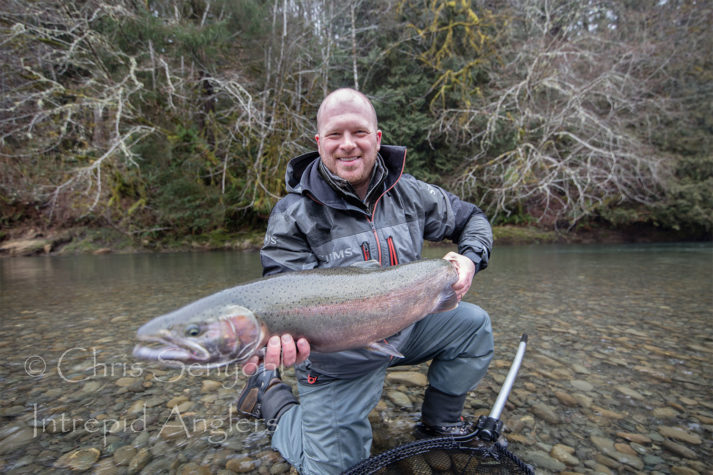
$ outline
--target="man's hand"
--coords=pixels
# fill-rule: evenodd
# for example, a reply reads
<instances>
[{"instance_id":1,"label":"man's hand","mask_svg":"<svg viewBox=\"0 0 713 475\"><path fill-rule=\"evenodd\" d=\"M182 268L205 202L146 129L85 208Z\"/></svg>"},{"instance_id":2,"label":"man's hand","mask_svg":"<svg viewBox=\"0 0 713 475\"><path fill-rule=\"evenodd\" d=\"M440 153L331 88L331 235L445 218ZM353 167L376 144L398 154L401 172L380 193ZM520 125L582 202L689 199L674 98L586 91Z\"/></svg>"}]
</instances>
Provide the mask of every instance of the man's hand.
<instances>
[{"instance_id":1,"label":"man's hand","mask_svg":"<svg viewBox=\"0 0 713 475\"><path fill-rule=\"evenodd\" d=\"M449 252L442 258L454 264L458 274L458 279L452 286L459 300L459 302L468 291L472 283L473 278L475 274L475 264L468 258L460 254L453 252Z\"/></svg>"},{"instance_id":2,"label":"man's hand","mask_svg":"<svg viewBox=\"0 0 713 475\"><path fill-rule=\"evenodd\" d=\"M310 346L308 342L305 338L299 338L296 343L291 335L287 334L281 336L273 335L268 341L264 358L265 369L272 370L282 366L289 367L302 362L306 360L310 352ZM258 356L252 356L243 366L243 372L248 375L253 375L256 371L260 361Z\"/></svg>"}]
</instances>

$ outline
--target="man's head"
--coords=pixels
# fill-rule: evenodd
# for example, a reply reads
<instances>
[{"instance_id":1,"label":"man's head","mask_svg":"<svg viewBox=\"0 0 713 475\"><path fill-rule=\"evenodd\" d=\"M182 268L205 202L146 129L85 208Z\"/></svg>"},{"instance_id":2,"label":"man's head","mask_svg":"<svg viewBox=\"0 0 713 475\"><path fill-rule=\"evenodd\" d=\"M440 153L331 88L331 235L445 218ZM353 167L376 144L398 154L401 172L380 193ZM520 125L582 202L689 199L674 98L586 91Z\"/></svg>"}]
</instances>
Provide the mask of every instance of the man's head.
<instances>
[{"instance_id":1,"label":"man's head","mask_svg":"<svg viewBox=\"0 0 713 475\"><path fill-rule=\"evenodd\" d=\"M337 89L323 100L317 115L317 124L318 132L315 137L321 158L326 167L334 174L348 181L359 195L363 197L366 193L381 142L381 132L377 127L377 117L373 106L365 95L353 89Z\"/></svg>"}]
</instances>

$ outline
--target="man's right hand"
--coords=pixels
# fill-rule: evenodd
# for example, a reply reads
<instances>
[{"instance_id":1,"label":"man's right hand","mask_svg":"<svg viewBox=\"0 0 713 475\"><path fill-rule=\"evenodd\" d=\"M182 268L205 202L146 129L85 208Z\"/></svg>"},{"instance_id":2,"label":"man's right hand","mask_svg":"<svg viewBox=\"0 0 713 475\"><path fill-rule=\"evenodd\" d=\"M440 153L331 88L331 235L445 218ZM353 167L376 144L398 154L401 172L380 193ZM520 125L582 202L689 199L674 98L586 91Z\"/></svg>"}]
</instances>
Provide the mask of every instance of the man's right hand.
<instances>
[{"instance_id":1,"label":"man's right hand","mask_svg":"<svg viewBox=\"0 0 713 475\"><path fill-rule=\"evenodd\" d=\"M291 335L287 334L281 336L273 335L268 341L264 358L265 369L272 370L281 366L288 367L298 364L306 360L310 352L310 346L308 342L305 338L299 338L296 343ZM252 356L243 366L244 374L251 375L255 373L259 364L260 360L258 356Z\"/></svg>"}]
</instances>

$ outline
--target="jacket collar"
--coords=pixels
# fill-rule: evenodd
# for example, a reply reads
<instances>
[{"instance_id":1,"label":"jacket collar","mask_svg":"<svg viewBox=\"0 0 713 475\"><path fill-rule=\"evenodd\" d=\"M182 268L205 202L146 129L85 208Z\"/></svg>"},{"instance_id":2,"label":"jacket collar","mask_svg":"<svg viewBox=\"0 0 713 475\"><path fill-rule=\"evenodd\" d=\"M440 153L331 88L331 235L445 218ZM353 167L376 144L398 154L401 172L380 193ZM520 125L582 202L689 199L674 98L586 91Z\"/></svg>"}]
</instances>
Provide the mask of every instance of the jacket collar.
<instances>
[{"instance_id":1,"label":"jacket collar","mask_svg":"<svg viewBox=\"0 0 713 475\"><path fill-rule=\"evenodd\" d=\"M315 151L304 154L294 158L288 163L286 174L286 186L289 193L305 194L330 207L341 209L356 209L364 212L363 207L356 206L352 201L347 199L343 194L339 193L322 178L319 169L319 153ZM380 194L394 186L403 172L405 162L406 148L399 146L382 145L379 152L383 159L387 172Z\"/></svg>"}]
</instances>

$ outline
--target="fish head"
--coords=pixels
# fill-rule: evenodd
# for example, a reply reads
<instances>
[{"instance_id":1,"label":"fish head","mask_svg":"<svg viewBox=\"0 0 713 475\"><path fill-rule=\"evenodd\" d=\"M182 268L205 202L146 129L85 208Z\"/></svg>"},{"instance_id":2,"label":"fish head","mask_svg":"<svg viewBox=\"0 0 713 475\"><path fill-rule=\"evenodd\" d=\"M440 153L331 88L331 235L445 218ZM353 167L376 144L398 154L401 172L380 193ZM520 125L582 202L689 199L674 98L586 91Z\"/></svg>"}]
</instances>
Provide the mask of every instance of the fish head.
<instances>
[{"instance_id":1,"label":"fish head","mask_svg":"<svg viewBox=\"0 0 713 475\"><path fill-rule=\"evenodd\" d=\"M241 362L246 360L264 345L266 331L251 310L239 305L226 305L219 308L212 307L209 313L199 312L187 318L184 309L155 318L138 329L137 334L138 342L133 351L133 355L138 358L158 361L167 366L180 366L188 364L208 368L218 367L234 362Z\"/></svg>"}]
</instances>

